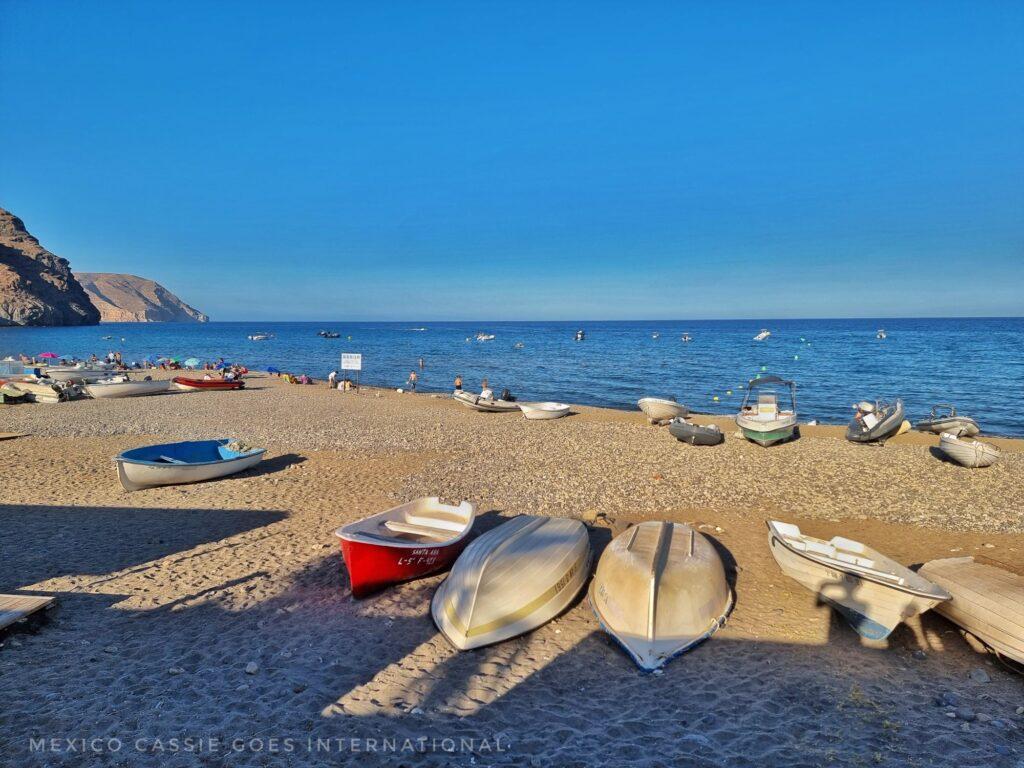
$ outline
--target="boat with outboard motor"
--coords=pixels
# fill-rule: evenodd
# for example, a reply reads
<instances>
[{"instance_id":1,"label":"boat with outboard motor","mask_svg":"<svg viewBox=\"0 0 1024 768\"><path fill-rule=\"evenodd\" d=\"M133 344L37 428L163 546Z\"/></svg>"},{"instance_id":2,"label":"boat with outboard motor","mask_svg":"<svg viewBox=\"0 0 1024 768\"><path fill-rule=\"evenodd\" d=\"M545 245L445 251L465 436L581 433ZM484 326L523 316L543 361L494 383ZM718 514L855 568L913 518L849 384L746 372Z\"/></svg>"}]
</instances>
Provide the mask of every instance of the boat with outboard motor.
<instances>
[{"instance_id":1,"label":"boat with outboard motor","mask_svg":"<svg viewBox=\"0 0 1024 768\"><path fill-rule=\"evenodd\" d=\"M771 336L771 332L767 329L762 328L759 333L754 336L752 340L759 341L767 340L766 339Z\"/></svg>"},{"instance_id":2,"label":"boat with outboard motor","mask_svg":"<svg viewBox=\"0 0 1024 768\"><path fill-rule=\"evenodd\" d=\"M740 411L736 417L736 422L745 437L749 440L765 447L791 439L794 435L797 420L796 397L796 383L774 376L765 376L750 380ZM780 406L779 397L782 390L788 390L789 402L788 407Z\"/></svg>"},{"instance_id":3,"label":"boat with outboard motor","mask_svg":"<svg viewBox=\"0 0 1024 768\"><path fill-rule=\"evenodd\" d=\"M847 440L860 443L883 442L896 434L901 428L904 418L904 408L902 400L898 398L891 403L883 401L861 401L853 406L855 410L855 414L846 431L845 436Z\"/></svg>"},{"instance_id":4,"label":"boat with outboard motor","mask_svg":"<svg viewBox=\"0 0 1024 768\"><path fill-rule=\"evenodd\" d=\"M937 404L931 408L930 418L918 422L914 427L917 431L931 432L936 434L949 433L965 437L974 437L980 433L980 429L976 421L970 417L958 415L955 407L950 404Z\"/></svg>"},{"instance_id":5,"label":"boat with outboard motor","mask_svg":"<svg viewBox=\"0 0 1024 768\"><path fill-rule=\"evenodd\" d=\"M498 400L490 398L484 398L479 395L460 390L453 393L453 399L462 405L473 410L482 412L499 413L515 412L520 410L520 404L514 401Z\"/></svg>"}]
</instances>

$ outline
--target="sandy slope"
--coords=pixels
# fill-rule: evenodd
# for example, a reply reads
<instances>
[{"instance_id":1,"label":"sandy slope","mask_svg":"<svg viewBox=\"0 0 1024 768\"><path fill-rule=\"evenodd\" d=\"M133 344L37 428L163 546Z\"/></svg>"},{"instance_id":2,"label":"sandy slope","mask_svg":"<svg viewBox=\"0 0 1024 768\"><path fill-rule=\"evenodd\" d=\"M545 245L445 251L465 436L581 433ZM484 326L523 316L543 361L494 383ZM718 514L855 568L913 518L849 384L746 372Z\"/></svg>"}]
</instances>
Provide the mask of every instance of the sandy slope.
<instances>
[{"instance_id":1,"label":"sandy slope","mask_svg":"<svg viewBox=\"0 0 1024 768\"><path fill-rule=\"evenodd\" d=\"M857 537L908 563L951 553L972 553L1024 572L1020 490L1024 483L1024 455L1012 441L1004 461L989 470L966 471L931 456L932 439L903 438L880 449L848 445L832 431L807 429L800 441L766 450L732 438L716 449L684 447L635 416L591 409L559 422L530 423L516 416L476 414L430 397L350 395L262 379L242 393L195 393L128 400L11 407L0 410L3 430L32 432L33 436L0 442L0 589L56 593L59 607L0 639L0 765L248 766L366 763L447 765L830 765L1013 766L1024 760L1024 682L973 651L947 622L930 614L901 628L885 643L865 645L809 593L780 574L765 545L765 516L799 522L811 534ZM476 499L482 510L479 531L521 512L580 515L601 511L615 519L591 530L595 549L633 520L656 517L698 523L729 552L738 604L723 632L654 676L643 676L600 630L585 601L529 636L475 652L457 654L431 625L428 602L441 576L397 587L365 601L351 601L332 530L416 493L437 492ZM272 449L259 469L215 483L126 494L117 485L109 457L148 440L240 435ZM102 752L32 751L30 738L120 738L120 750ZM967 722L934 701L941 696L984 717ZM192 738L194 751L174 751L173 738ZM991 682L969 678L979 668Z\"/></svg>"}]
</instances>

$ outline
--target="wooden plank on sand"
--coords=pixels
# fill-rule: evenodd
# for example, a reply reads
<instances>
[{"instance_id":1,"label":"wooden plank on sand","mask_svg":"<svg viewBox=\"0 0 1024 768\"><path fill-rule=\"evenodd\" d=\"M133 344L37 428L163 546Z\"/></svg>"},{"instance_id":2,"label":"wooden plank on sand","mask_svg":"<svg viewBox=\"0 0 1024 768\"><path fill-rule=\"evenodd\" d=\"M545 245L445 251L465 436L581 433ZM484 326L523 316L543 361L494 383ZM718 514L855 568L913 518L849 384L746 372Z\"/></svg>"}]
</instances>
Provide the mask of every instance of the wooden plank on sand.
<instances>
[{"instance_id":1,"label":"wooden plank on sand","mask_svg":"<svg viewBox=\"0 0 1024 768\"><path fill-rule=\"evenodd\" d=\"M10 625L26 617L36 611L49 606L56 600L51 596L19 595L12 595L0 594L0 628Z\"/></svg>"},{"instance_id":2,"label":"wooden plank on sand","mask_svg":"<svg viewBox=\"0 0 1024 768\"><path fill-rule=\"evenodd\" d=\"M13 432L9 433L0 433L0 441L10 439L27 436L26 433Z\"/></svg>"}]
</instances>

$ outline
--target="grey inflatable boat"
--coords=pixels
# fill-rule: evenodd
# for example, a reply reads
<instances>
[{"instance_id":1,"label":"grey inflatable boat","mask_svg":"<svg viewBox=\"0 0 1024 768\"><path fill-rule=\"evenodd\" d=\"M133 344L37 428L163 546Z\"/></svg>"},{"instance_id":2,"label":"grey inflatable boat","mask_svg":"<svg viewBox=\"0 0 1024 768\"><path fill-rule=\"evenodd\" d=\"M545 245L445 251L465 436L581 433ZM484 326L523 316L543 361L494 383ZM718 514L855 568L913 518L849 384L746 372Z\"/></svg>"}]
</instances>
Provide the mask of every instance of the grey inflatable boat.
<instances>
[{"instance_id":1,"label":"grey inflatable boat","mask_svg":"<svg viewBox=\"0 0 1024 768\"><path fill-rule=\"evenodd\" d=\"M860 443L881 442L893 436L899 430L904 418L904 407L901 399L897 399L891 403L880 401L873 402L863 401L855 405L856 413L854 418L850 423L846 432L846 439L851 441Z\"/></svg>"},{"instance_id":2,"label":"grey inflatable boat","mask_svg":"<svg viewBox=\"0 0 1024 768\"><path fill-rule=\"evenodd\" d=\"M968 437L973 437L979 434L980 429L974 418L958 415L954 406L950 404L937 404L931 408L930 418L918 422L914 428L919 431L932 432L937 434L946 433Z\"/></svg>"},{"instance_id":3,"label":"grey inflatable boat","mask_svg":"<svg viewBox=\"0 0 1024 768\"><path fill-rule=\"evenodd\" d=\"M669 431L671 435L680 441L697 446L710 446L720 444L724 439L724 435L718 426L713 424L704 426L689 423L680 418L676 418L669 423Z\"/></svg>"}]
</instances>

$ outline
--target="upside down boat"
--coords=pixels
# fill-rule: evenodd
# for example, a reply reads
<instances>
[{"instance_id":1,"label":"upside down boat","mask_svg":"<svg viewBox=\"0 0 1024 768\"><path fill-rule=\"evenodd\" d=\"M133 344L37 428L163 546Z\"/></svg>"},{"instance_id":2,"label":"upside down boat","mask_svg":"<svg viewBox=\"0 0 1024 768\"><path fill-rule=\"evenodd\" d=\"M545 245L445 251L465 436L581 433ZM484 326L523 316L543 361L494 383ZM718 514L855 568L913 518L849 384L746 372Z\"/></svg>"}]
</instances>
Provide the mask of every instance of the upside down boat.
<instances>
[{"instance_id":1,"label":"upside down boat","mask_svg":"<svg viewBox=\"0 0 1024 768\"><path fill-rule=\"evenodd\" d=\"M448 568L462 550L475 519L476 509L470 501L462 501L458 506L444 504L438 497L423 497L340 528L334 533L339 539L344 560L349 573L352 593L355 598L364 597L389 585L417 578Z\"/></svg>"},{"instance_id":2,"label":"upside down boat","mask_svg":"<svg viewBox=\"0 0 1024 768\"><path fill-rule=\"evenodd\" d=\"M521 515L487 532L471 543L457 560L451 572L435 593L431 608L433 619L446 638L458 649L467 650L508 639L537 628L564 611L582 589L589 575L591 552L587 529L578 520Z\"/></svg>"},{"instance_id":3,"label":"upside down boat","mask_svg":"<svg viewBox=\"0 0 1024 768\"><path fill-rule=\"evenodd\" d=\"M638 407L648 418L650 422L666 421L678 417L685 417L688 413L688 408L684 405L677 402L673 399L652 397L645 397L638 400Z\"/></svg>"},{"instance_id":4,"label":"upside down boat","mask_svg":"<svg viewBox=\"0 0 1024 768\"><path fill-rule=\"evenodd\" d=\"M174 389L185 391L212 390L234 390L243 389L245 385L243 380L206 379L197 379L185 377L176 377L172 379Z\"/></svg>"}]
</instances>

